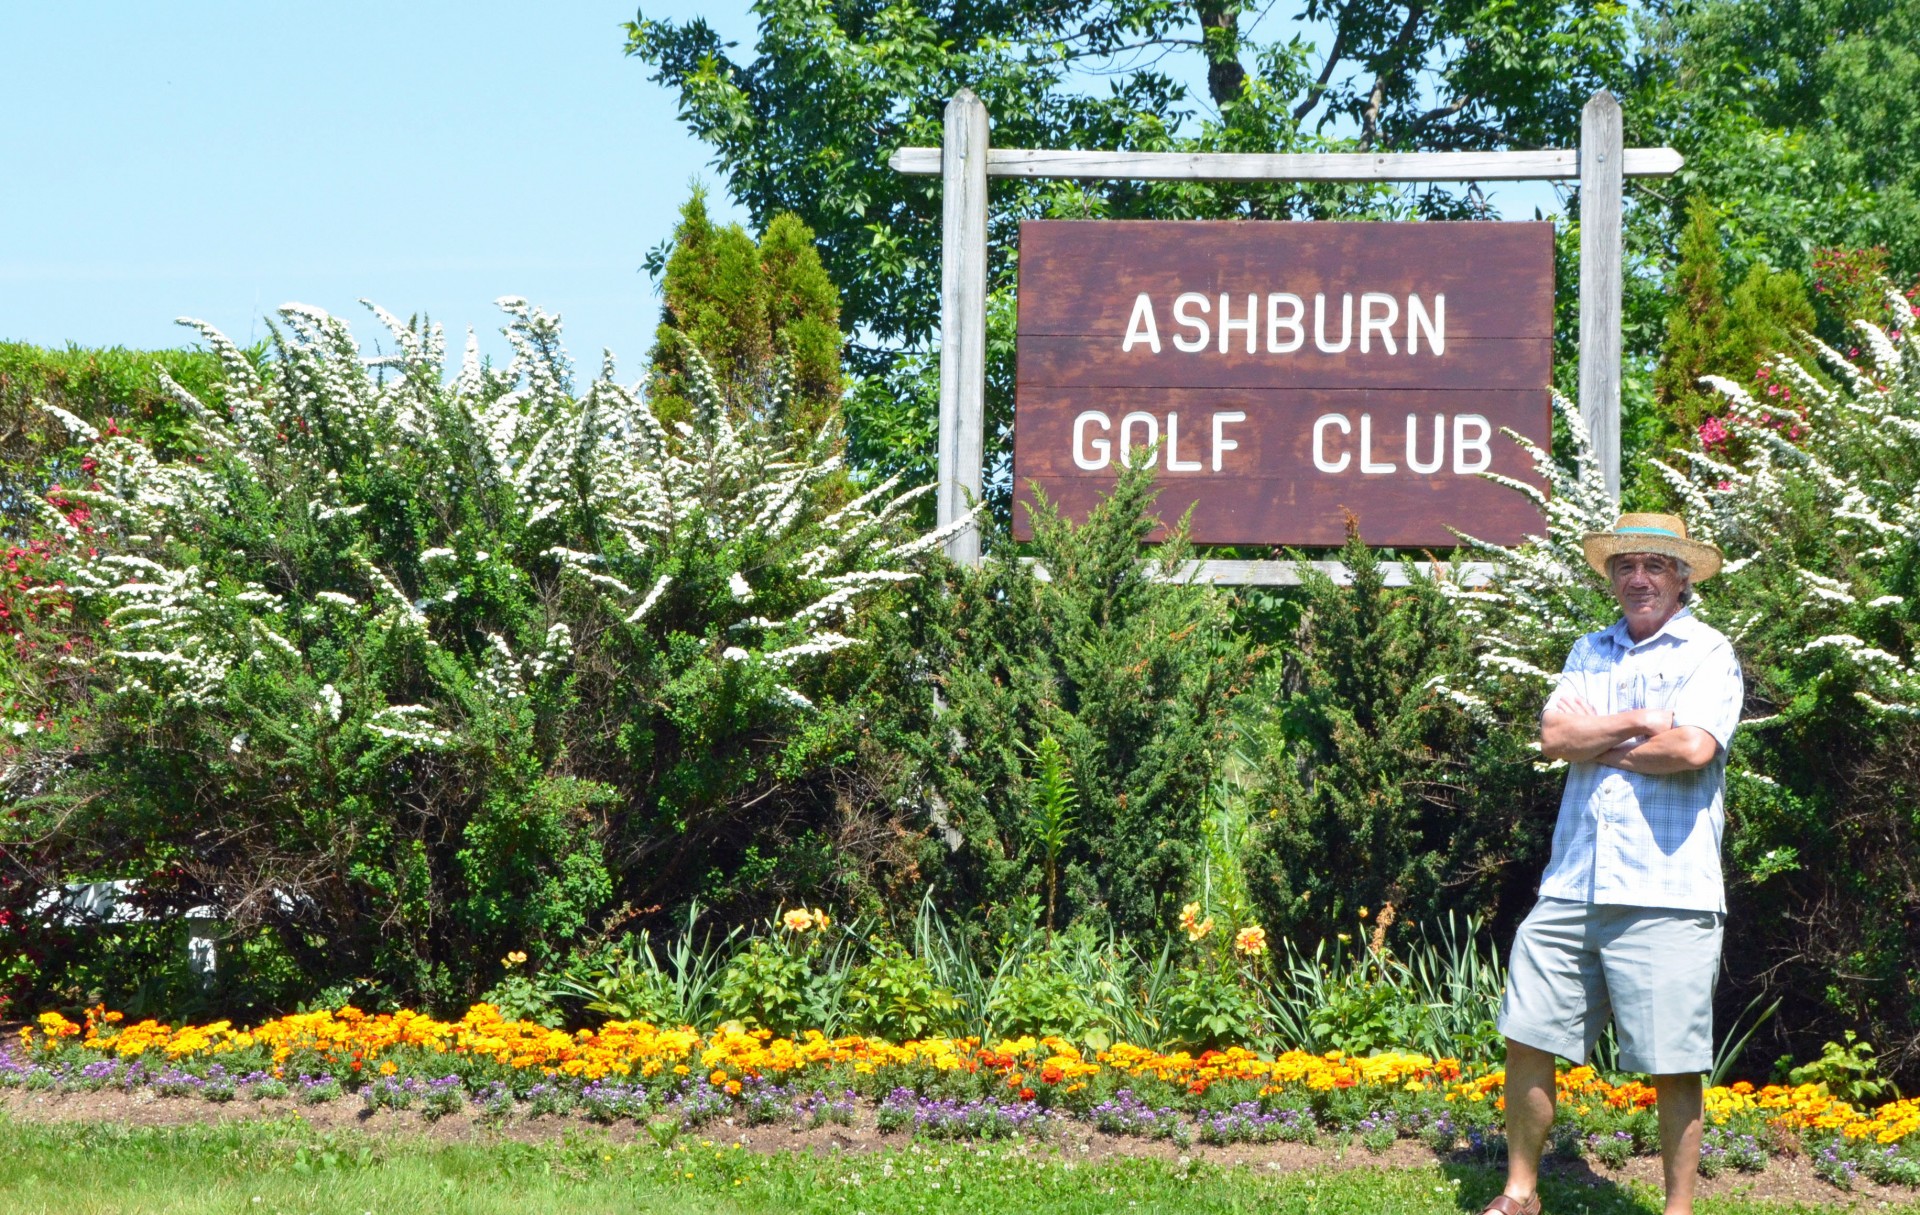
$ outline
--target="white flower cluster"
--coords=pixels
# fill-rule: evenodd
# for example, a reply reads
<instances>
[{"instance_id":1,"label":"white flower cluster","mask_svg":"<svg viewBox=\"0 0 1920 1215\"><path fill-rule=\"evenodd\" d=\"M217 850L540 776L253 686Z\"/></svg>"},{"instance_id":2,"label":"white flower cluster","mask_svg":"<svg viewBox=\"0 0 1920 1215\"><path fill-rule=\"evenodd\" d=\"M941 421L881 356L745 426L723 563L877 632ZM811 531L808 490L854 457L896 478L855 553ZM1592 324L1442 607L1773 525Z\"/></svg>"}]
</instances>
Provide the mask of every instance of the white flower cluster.
<instances>
[{"instance_id":1,"label":"white flower cluster","mask_svg":"<svg viewBox=\"0 0 1920 1215\"><path fill-rule=\"evenodd\" d=\"M778 620L754 617L733 626L728 657L777 669L854 644L839 630L865 591L910 577L906 565L950 534L903 535L904 509L923 489L900 494L889 479L821 520L815 491L840 465L828 432L800 452L772 450L760 432L735 424L697 351L687 361L696 418L669 432L634 388L614 382L611 359L584 394L575 394L557 319L511 297L500 300L513 359L503 372L483 362L471 332L460 372L446 383L442 328L408 324L369 304L392 338L393 353L366 359L343 321L300 304L283 307L269 374L213 327L189 320L224 364L226 400L216 411L169 379L164 385L189 413L200 458L169 462L129 436L104 437L80 420L53 409L94 460L94 486L62 492L91 513L82 526L50 502L45 517L70 540L66 588L102 604L110 635L101 662L119 690L145 690L178 705L211 706L237 667L267 662L314 689L316 721L341 722L340 671L320 668L295 639L347 622L412 632L430 651L458 644L448 620L475 579L542 584L549 615L542 643L521 655L500 631L487 631L473 679L481 694L504 709L571 664L576 637L553 605L569 587L584 588L606 611L598 627L643 629L674 577L650 570L680 542L712 554L796 538L797 565L780 576L815 589L810 603ZM501 514L482 535L455 518L432 520L409 569L381 567L360 543L327 587L290 586L264 568L246 585L224 585L202 573L207 521L244 517L250 503L304 501L305 517L335 536L366 524L369 503L351 500L341 486L407 482L424 462L469 482ZM413 748L457 746L461 729L445 705L398 704L377 708L362 726ZM758 571L746 567L728 579L736 603L755 602ZM809 706L797 690L776 687L780 703ZM501 535L527 538L519 554L500 548Z\"/></svg>"},{"instance_id":2,"label":"white flower cluster","mask_svg":"<svg viewBox=\"0 0 1920 1215\"><path fill-rule=\"evenodd\" d=\"M1774 588L1785 586L1809 634L1799 653L1831 652L1851 665L1861 685L1856 697L1873 713L1920 717L1920 662L1862 639L1859 630L1909 638L1905 596L1880 592L1879 582L1915 560L1920 540L1920 359L1912 340L1866 321L1856 321L1868 359L1861 366L1809 335L1836 388L1789 358L1767 364L1767 379L1783 389L1758 397L1719 376L1704 380L1723 395L1742 441L1740 454L1727 458L1695 446L1656 466L1677 497L1691 534L1719 546L1726 558L1721 577L1730 580L1759 563L1770 565ZM1508 571L1495 587L1479 591L1449 590L1482 626L1481 676L1491 681L1515 674L1544 683L1554 678L1544 659L1564 652L1578 634L1605 625L1614 615L1580 553L1583 533L1609 527L1614 519L1579 416L1563 400L1555 403L1573 433L1576 465L1570 472L1533 448L1536 467L1552 486L1549 496L1515 485L1545 502L1549 532L1512 548L1476 545ZM1811 558L1795 557L1786 540L1804 530L1787 526L1791 512L1819 512L1825 569L1805 568ZM1736 643L1761 621L1759 611L1733 611L1717 623ZM1892 292L1886 301L1898 323L1915 324L1909 301ZM1707 601L1694 606L1704 616L1713 610L1716 586L1709 584Z\"/></svg>"}]
</instances>

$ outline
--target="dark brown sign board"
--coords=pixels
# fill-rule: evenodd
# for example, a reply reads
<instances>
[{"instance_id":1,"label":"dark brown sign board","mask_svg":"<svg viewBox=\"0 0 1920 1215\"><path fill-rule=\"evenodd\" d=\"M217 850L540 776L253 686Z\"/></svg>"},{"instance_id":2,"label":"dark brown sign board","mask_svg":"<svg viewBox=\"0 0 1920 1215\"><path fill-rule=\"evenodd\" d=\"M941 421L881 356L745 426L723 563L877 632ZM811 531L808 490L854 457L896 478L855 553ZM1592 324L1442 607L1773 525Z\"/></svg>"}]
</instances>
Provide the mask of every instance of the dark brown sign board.
<instances>
[{"instance_id":1,"label":"dark brown sign board","mask_svg":"<svg viewBox=\"0 0 1920 1215\"><path fill-rule=\"evenodd\" d=\"M1377 546L1434 547L1458 543L1448 525L1491 542L1513 543L1545 529L1540 510L1526 495L1478 475L1485 471L1539 484L1526 453L1500 431L1508 427L1544 446L1549 442L1553 299L1553 237L1550 223L1030 221L1021 224L1014 445L1015 536L1028 540L1033 485L1069 517L1083 518L1113 483L1127 452L1154 446L1159 517L1171 523L1192 506L1192 539L1203 544L1334 546L1344 541L1346 512L1358 517L1362 539Z\"/></svg>"}]
</instances>

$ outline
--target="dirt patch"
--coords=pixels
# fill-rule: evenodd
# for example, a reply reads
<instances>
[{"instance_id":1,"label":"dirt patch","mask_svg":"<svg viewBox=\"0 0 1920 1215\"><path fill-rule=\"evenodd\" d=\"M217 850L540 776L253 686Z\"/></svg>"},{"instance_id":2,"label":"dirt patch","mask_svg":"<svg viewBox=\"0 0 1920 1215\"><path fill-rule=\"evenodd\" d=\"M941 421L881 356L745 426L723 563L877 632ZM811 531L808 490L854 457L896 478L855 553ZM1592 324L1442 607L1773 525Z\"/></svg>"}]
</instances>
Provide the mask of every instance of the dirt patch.
<instances>
[{"instance_id":1,"label":"dirt patch","mask_svg":"<svg viewBox=\"0 0 1920 1215\"><path fill-rule=\"evenodd\" d=\"M630 1120L604 1126L576 1117L514 1115L498 1121L467 1111L431 1119L414 1110L367 1110L352 1096L312 1106L287 1099L238 1098L225 1103L160 1096L152 1092L0 1092L0 1112L30 1123L112 1123L143 1128L297 1118L319 1133L347 1131L433 1143L548 1142L586 1131L619 1143L649 1142L647 1128ZM1174 1160L1182 1156L1215 1165L1283 1172L1364 1168L1489 1168L1484 1158L1461 1152L1441 1155L1420 1143L1404 1139L1376 1154L1354 1143L1195 1145L1182 1149L1167 1141L1113 1135L1073 1125L1042 1140L1027 1140L1021 1150L1037 1156L1102 1161L1122 1156ZM1861 1178L1850 1193L1817 1178L1806 1159L1774 1159L1758 1174L1727 1173L1698 1179L1699 1195L1856 1209L1913 1208L1920 1197L1914 1190L1880 1186ZM717 1120L685 1135L696 1142L734 1143L752 1151L862 1154L907 1146L911 1135L878 1131L872 1110L860 1110L851 1126L743 1126L733 1119ZM1660 1161L1640 1156L1615 1169L1598 1162L1550 1156L1543 1171L1564 1183L1590 1186L1661 1185Z\"/></svg>"}]
</instances>

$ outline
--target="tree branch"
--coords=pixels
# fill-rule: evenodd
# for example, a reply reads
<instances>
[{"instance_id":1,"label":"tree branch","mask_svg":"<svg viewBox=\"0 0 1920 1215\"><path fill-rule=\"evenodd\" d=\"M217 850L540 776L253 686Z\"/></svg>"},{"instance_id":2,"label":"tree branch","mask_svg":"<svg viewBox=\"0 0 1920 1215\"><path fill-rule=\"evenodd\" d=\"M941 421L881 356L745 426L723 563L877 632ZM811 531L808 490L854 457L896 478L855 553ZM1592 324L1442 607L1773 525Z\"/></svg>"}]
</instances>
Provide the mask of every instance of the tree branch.
<instances>
[{"instance_id":1,"label":"tree branch","mask_svg":"<svg viewBox=\"0 0 1920 1215\"><path fill-rule=\"evenodd\" d=\"M1372 147L1379 135L1379 121L1389 79L1398 74L1399 61L1424 15L1424 3L1415 3L1409 6L1407 18L1391 44L1381 58L1382 67L1376 76L1370 93L1368 106L1363 113L1362 147Z\"/></svg>"},{"instance_id":2,"label":"tree branch","mask_svg":"<svg viewBox=\"0 0 1920 1215\"><path fill-rule=\"evenodd\" d=\"M1336 26L1335 38L1319 77L1309 89L1307 97L1292 111L1295 123L1303 121L1325 98L1328 83L1336 67L1344 59L1348 30L1345 18L1350 11L1350 6L1341 10L1341 16Z\"/></svg>"}]
</instances>

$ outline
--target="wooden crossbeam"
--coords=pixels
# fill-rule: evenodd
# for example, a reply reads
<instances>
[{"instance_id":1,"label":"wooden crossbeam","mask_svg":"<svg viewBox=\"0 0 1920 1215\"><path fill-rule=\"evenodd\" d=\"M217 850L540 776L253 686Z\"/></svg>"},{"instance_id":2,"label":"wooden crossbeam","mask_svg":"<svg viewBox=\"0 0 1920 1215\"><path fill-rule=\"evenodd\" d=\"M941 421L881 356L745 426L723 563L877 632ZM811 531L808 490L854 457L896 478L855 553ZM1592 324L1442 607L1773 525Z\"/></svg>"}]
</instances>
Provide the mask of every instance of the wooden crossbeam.
<instances>
[{"instance_id":1,"label":"wooden crossbeam","mask_svg":"<svg viewBox=\"0 0 1920 1215\"><path fill-rule=\"evenodd\" d=\"M1323 154L1175 153L1014 149L990 147L986 156L987 177L1155 180L1301 180L1349 182L1537 180L1575 180L1581 176L1578 150L1414 153L1327 153ZM1683 165L1681 154L1670 148L1625 148L1621 170L1625 177L1670 176ZM893 170L910 175L940 175L942 168L940 147L902 147L888 161Z\"/></svg>"}]
</instances>

